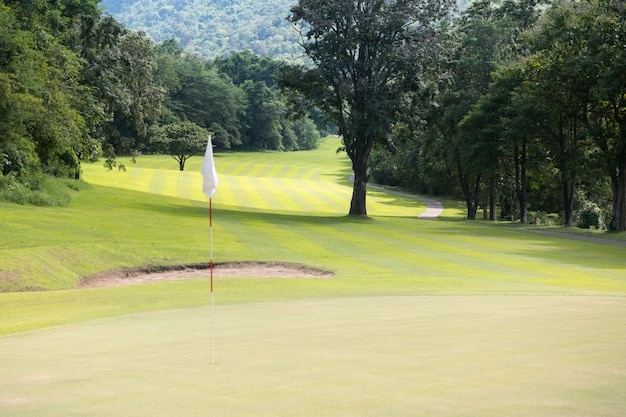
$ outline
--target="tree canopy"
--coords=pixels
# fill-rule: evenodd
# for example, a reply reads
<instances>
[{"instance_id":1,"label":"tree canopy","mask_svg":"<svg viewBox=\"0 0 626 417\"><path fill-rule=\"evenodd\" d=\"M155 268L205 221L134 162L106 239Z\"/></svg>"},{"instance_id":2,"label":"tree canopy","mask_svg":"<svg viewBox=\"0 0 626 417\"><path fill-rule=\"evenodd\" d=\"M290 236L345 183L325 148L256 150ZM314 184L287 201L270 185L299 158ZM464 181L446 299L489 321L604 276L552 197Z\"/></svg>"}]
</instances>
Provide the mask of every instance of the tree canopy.
<instances>
[{"instance_id":1,"label":"tree canopy","mask_svg":"<svg viewBox=\"0 0 626 417\"><path fill-rule=\"evenodd\" d=\"M290 21L300 27L304 50L313 63L313 67L293 66L284 70L281 81L284 88L299 91L312 105L320 107L337 125L354 171L354 186L349 215L366 215L366 185L369 179L368 160L373 144L388 141L390 130L402 105L405 88L418 88L421 72L431 58L437 54L438 25L449 11L445 2L397 1L368 0L362 1L320 1L300 0L291 10Z\"/></svg>"},{"instance_id":2,"label":"tree canopy","mask_svg":"<svg viewBox=\"0 0 626 417\"><path fill-rule=\"evenodd\" d=\"M616 0L479 0L466 8L454 9L444 0L396 0L322 1L300 0L277 21L299 30L301 60L288 63L254 51L254 41L239 50L212 46L213 58L197 54L173 31L156 45L148 34L131 29L101 11L98 0L5 0L0 6L0 193L19 187L38 188L44 175L75 178L80 175L81 162L104 158L109 169L117 164L116 155L158 151L180 156L179 166L190 152L179 152L163 146L163 137L171 141L185 125L213 134L216 150L267 149L291 151L316 147L320 129L337 128L354 171L354 185L349 214L366 215L366 183L373 180L422 192L457 195L466 201L467 217L474 220L481 209L487 219L543 220L545 212L558 214L565 225L626 230L626 5ZM150 0L155 27L168 16L190 16L189 5L200 7L194 15L224 17L226 12L254 8L259 16L269 9L268 2ZM140 1L105 2L116 13L124 13ZM206 30L237 38L239 29L233 24L226 30ZM193 23L190 38L200 39ZM284 7L272 2L272 13Z\"/></svg>"},{"instance_id":3,"label":"tree canopy","mask_svg":"<svg viewBox=\"0 0 626 417\"><path fill-rule=\"evenodd\" d=\"M170 154L178 163L180 171L184 171L186 161L193 156L199 154L205 149L208 138L208 132L203 128L192 122L180 122L165 125L154 129L152 141L156 148L164 153Z\"/></svg>"}]
</instances>

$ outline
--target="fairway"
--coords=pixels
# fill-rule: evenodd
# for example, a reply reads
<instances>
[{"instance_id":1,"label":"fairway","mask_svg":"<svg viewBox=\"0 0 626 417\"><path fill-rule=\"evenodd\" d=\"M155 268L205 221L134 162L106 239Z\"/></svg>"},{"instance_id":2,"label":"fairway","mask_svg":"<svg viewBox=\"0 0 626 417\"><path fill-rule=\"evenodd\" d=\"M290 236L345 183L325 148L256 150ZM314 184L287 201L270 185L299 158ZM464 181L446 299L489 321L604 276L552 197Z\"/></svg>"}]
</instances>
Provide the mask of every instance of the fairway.
<instances>
[{"instance_id":1,"label":"fairway","mask_svg":"<svg viewBox=\"0 0 626 417\"><path fill-rule=\"evenodd\" d=\"M185 266L209 261L208 202L201 192L200 157L190 159L186 171L180 172L174 160L164 156L140 156L136 162L122 160L128 170L107 172L100 163L83 166L89 189L75 193L68 207L34 207L0 203L3 221L0 238L0 417L123 416L267 416L278 417L339 416L529 416L622 416L626 404L626 248L599 241L571 240L539 228L464 221L458 205L450 204L437 220L419 218L427 206L417 198L376 188L368 190L368 218L346 217L351 192L349 160L335 152L338 140L331 137L316 151L291 153L223 153L215 156L221 183L213 201L216 262L279 262L332 272L332 277L260 276L227 276L215 278L215 365L211 364L210 321L210 282L207 271L186 279L113 287L75 289L80 278L123 268Z\"/></svg>"},{"instance_id":2,"label":"fairway","mask_svg":"<svg viewBox=\"0 0 626 417\"><path fill-rule=\"evenodd\" d=\"M568 416L622 416L626 406L626 333L626 301L622 298L598 297L479 296L422 296L325 299L244 304L217 308L216 363L211 366L209 309L201 308L133 315L6 337L1 341L0 415L16 417L119 416L288 416Z\"/></svg>"}]
</instances>

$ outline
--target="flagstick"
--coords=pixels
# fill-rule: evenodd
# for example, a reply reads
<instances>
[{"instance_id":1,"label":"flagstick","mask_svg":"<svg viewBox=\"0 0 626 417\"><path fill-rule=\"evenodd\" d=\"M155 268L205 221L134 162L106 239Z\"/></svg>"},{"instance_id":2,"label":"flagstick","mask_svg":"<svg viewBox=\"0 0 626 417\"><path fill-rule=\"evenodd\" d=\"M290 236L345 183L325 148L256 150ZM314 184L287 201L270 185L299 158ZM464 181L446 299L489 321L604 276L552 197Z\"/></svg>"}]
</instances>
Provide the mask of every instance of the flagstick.
<instances>
[{"instance_id":1,"label":"flagstick","mask_svg":"<svg viewBox=\"0 0 626 417\"><path fill-rule=\"evenodd\" d=\"M215 365L214 344L214 303L213 280L213 242L212 219L212 199L208 199L210 200L210 282L211 304L211 363Z\"/></svg>"}]
</instances>

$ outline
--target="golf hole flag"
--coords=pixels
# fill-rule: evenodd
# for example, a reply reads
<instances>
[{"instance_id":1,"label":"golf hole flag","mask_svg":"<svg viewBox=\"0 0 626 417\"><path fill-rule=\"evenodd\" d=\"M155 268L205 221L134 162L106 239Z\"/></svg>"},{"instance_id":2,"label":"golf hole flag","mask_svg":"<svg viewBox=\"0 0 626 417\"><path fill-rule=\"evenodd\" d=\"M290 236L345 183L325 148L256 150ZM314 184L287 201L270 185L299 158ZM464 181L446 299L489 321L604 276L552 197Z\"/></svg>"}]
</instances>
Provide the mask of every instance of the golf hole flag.
<instances>
[{"instance_id":1,"label":"golf hole flag","mask_svg":"<svg viewBox=\"0 0 626 417\"><path fill-rule=\"evenodd\" d=\"M202 168L201 172L203 176L203 193L210 199L212 198L216 191L219 180L216 169L214 163L212 142L211 141L211 136L209 135Z\"/></svg>"}]
</instances>

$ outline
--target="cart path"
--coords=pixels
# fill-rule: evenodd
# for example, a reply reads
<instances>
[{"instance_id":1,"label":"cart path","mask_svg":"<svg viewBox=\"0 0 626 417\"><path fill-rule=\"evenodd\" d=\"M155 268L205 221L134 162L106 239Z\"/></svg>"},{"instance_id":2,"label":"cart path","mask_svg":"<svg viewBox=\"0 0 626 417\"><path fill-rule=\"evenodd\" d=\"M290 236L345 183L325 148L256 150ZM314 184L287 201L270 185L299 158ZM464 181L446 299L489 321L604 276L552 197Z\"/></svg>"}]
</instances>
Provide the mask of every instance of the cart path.
<instances>
[{"instance_id":1,"label":"cart path","mask_svg":"<svg viewBox=\"0 0 626 417\"><path fill-rule=\"evenodd\" d=\"M418 195L388 189L380 186L368 184L367 187L370 188L388 193L402 196L419 200L426 204L426 210L417 216L418 218L423 219L429 219L433 220L437 219L444 212L444 207L442 203L436 200Z\"/></svg>"}]
</instances>

